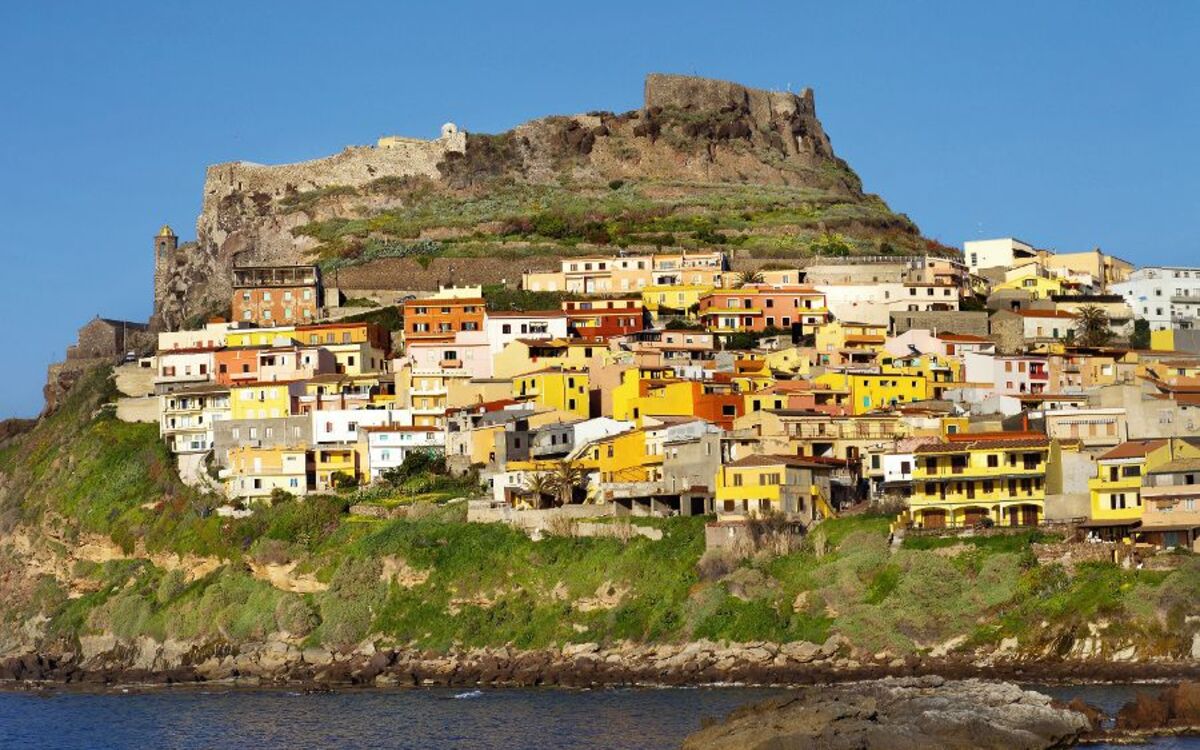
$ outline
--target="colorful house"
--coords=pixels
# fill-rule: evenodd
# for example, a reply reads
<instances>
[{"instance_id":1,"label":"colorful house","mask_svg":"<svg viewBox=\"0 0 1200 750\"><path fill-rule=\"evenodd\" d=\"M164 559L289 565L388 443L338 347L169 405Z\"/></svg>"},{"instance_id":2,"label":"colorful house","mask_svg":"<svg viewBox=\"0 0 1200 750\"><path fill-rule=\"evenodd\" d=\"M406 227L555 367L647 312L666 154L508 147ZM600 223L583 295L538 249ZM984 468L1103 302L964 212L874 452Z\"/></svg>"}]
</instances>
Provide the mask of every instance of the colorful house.
<instances>
[{"instance_id":1,"label":"colorful house","mask_svg":"<svg viewBox=\"0 0 1200 750\"><path fill-rule=\"evenodd\" d=\"M921 528L960 528L985 523L1007 526L1035 526L1044 518L1045 490L1050 441L1040 433L970 433L948 436L945 440L917 447L914 452L915 464L912 474L913 490L908 509L901 519Z\"/></svg>"},{"instance_id":2,"label":"colorful house","mask_svg":"<svg viewBox=\"0 0 1200 750\"><path fill-rule=\"evenodd\" d=\"M1112 540L1132 538L1134 532L1141 524L1144 512L1142 494L1144 476L1177 459L1200 459L1200 444L1184 439L1160 438L1162 439L1129 440L1096 458L1097 475L1089 480L1090 510L1087 528L1101 538Z\"/></svg>"},{"instance_id":3,"label":"colorful house","mask_svg":"<svg viewBox=\"0 0 1200 750\"><path fill-rule=\"evenodd\" d=\"M299 398L305 393L306 382L301 381L289 382L258 382L234 385L230 387L230 419L257 419L285 417L292 415Z\"/></svg>"},{"instance_id":4,"label":"colorful house","mask_svg":"<svg viewBox=\"0 0 1200 750\"><path fill-rule=\"evenodd\" d=\"M790 519L807 524L829 513L828 498L830 494L829 475L831 468L828 464L796 456L772 455L750 455L717 467L713 503L720 518L742 518L769 513L783 513Z\"/></svg>"},{"instance_id":5,"label":"colorful house","mask_svg":"<svg viewBox=\"0 0 1200 750\"><path fill-rule=\"evenodd\" d=\"M824 386L834 392L849 392L848 405L852 414L862 414L928 399L930 392L929 383L924 376L893 373L865 373L841 371L824 373L813 379L814 383Z\"/></svg>"},{"instance_id":6,"label":"colorful house","mask_svg":"<svg viewBox=\"0 0 1200 750\"><path fill-rule=\"evenodd\" d=\"M732 289L718 289L702 296L699 301L699 316L702 323L711 331L719 333L761 332L765 330L792 330L798 327L801 333L809 333L829 319L824 294L808 286L776 287L755 284Z\"/></svg>"},{"instance_id":7,"label":"colorful house","mask_svg":"<svg viewBox=\"0 0 1200 750\"><path fill-rule=\"evenodd\" d=\"M221 474L225 484L225 492L229 497L255 500L269 498L276 489L295 495L305 495L311 488L312 465L305 447L258 447L250 445L240 445L230 449L228 459L229 465Z\"/></svg>"},{"instance_id":8,"label":"colorful house","mask_svg":"<svg viewBox=\"0 0 1200 750\"><path fill-rule=\"evenodd\" d=\"M560 367L550 367L517 376L513 379L512 394L515 399L529 400L541 407L568 412L585 419L590 416L589 379L587 371L567 369Z\"/></svg>"}]
</instances>

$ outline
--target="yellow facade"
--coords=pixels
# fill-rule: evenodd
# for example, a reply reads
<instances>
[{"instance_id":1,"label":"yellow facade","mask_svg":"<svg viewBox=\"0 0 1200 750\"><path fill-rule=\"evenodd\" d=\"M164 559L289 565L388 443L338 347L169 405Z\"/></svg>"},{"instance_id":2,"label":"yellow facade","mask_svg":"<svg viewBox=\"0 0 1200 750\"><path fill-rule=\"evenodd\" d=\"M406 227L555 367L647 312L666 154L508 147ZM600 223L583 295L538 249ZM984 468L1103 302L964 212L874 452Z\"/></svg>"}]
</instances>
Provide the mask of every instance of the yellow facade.
<instances>
[{"instance_id":1,"label":"yellow facade","mask_svg":"<svg viewBox=\"0 0 1200 750\"><path fill-rule=\"evenodd\" d=\"M1133 524L1141 520L1143 513L1141 493L1143 477L1148 473L1175 459L1200 457L1200 449L1186 441L1168 439L1128 441L1097 458L1097 476L1089 480L1090 504L1090 517L1093 522L1108 523L1120 528L1116 536L1128 536L1129 528L1124 524Z\"/></svg>"},{"instance_id":2,"label":"yellow facade","mask_svg":"<svg viewBox=\"0 0 1200 750\"><path fill-rule=\"evenodd\" d=\"M833 320L815 328L814 343L817 351L826 353L846 349L881 351L886 338L887 326L881 325Z\"/></svg>"},{"instance_id":3,"label":"yellow facade","mask_svg":"<svg viewBox=\"0 0 1200 750\"><path fill-rule=\"evenodd\" d=\"M1161 330L1152 330L1150 333L1150 348L1155 351L1174 351L1175 349L1173 329L1165 329Z\"/></svg>"},{"instance_id":4,"label":"yellow facade","mask_svg":"<svg viewBox=\"0 0 1200 750\"><path fill-rule=\"evenodd\" d=\"M983 438L979 439L947 442L921 448L916 452L913 470L913 493L906 516L916 525L923 528L968 527L987 520L997 525L1012 526L1037 525L1044 518L1045 487L1050 443L1043 437Z\"/></svg>"},{"instance_id":5,"label":"yellow facade","mask_svg":"<svg viewBox=\"0 0 1200 750\"><path fill-rule=\"evenodd\" d=\"M852 414L863 414L883 408L921 401L929 398L929 381L923 376L892 373L872 374L841 372L830 372L818 376L812 381L836 392L848 392L848 406Z\"/></svg>"},{"instance_id":6,"label":"yellow facade","mask_svg":"<svg viewBox=\"0 0 1200 750\"><path fill-rule=\"evenodd\" d=\"M648 455L645 430L638 429L604 438L594 443L585 451L586 457L598 473L601 482L612 483L656 481L661 478L661 470L663 459L662 454Z\"/></svg>"},{"instance_id":7,"label":"yellow facade","mask_svg":"<svg viewBox=\"0 0 1200 750\"><path fill-rule=\"evenodd\" d=\"M547 368L586 369L592 360L600 358L607 350L603 344L585 341L571 341L560 339L539 341L517 340L511 342L493 357L493 376L497 378L513 378L520 375Z\"/></svg>"},{"instance_id":8,"label":"yellow facade","mask_svg":"<svg viewBox=\"0 0 1200 750\"><path fill-rule=\"evenodd\" d=\"M1040 267L1030 264L1027 273L1017 275L1012 278L993 286L993 292L1005 289L1019 290L1028 293L1035 299L1047 299L1052 295L1059 295L1064 293L1064 284L1062 278L1045 276Z\"/></svg>"},{"instance_id":9,"label":"yellow facade","mask_svg":"<svg viewBox=\"0 0 1200 750\"><path fill-rule=\"evenodd\" d=\"M644 307L649 312L652 322L657 323L662 315L681 316L695 320L700 298L714 289L710 285L689 285L667 286L657 285L646 287L641 291Z\"/></svg>"},{"instance_id":10,"label":"yellow facade","mask_svg":"<svg viewBox=\"0 0 1200 750\"><path fill-rule=\"evenodd\" d=\"M795 456L752 455L715 468L714 507L722 517L743 517L774 513L782 513L794 518L801 517L807 521L817 517L817 508L827 515L831 512L827 499L815 480L813 465Z\"/></svg>"},{"instance_id":11,"label":"yellow facade","mask_svg":"<svg viewBox=\"0 0 1200 750\"><path fill-rule=\"evenodd\" d=\"M496 401L511 397L513 385L512 378L463 379L456 378L451 380L447 383L446 408L455 408L469 406L475 404Z\"/></svg>"},{"instance_id":12,"label":"yellow facade","mask_svg":"<svg viewBox=\"0 0 1200 750\"><path fill-rule=\"evenodd\" d=\"M308 489L308 466L307 453L305 447L258 447L241 445L230 449L228 456L229 466L222 474L226 496L249 499L261 499L270 497L275 490L282 490L295 495L305 495Z\"/></svg>"},{"instance_id":13,"label":"yellow facade","mask_svg":"<svg viewBox=\"0 0 1200 750\"><path fill-rule=\"evenodd\" d=\"M243 385L235 385L230 388L231 419L257 419L286 417L292 414L293 397L304 393L304 383L255 383Z\"/></svg>"},{"instance_id":14,"label":"yellow facade","mask_svg":"<svg viewBox=\"0 0 1200 750\"><path fill-rule=\"evenodd\" d=\"M316 488L320 491L327 491L333 488L333 475L340 473L353 477L357 482L362 480L365 461L360 444L336 444L313 447L315 479Z\"/></svg>"},{"instance_id":15,"label":"yellow facade","mask_svg":"<svg viewBox=\"0 0 1200 750\"><path fill-rule=\"evenodd\" d=\"M812 350L793 346L767 352L763 356L763 361L771 371L784 372L796 375L808 375L812 364Z\"/></svg>"},{"instance_id":16,"label":"yellow facade","mask_svg":"<svg viewBox=\"0 0 1200 750\"><path fill-rule=\"evenodd\" d=\"M588 372L581 370L549 369L518 376L513 379L512 396L517 399L528 399L540 406L570 413L585 419L590 416L589 390L589 381Z\"/></svg>"},{"instance_id":17,"label":"yellow facade","mask_svg":"<svg viewBox=\"0 0 1200 750\"><path fill-rule=\"evenodd\" d=\"M280 326L271 328L229 329L225 335L225 345L230 348L257 347L267 347L279 344L289 345L295 343L294 326Z\"/></svg>"}]
</instances>

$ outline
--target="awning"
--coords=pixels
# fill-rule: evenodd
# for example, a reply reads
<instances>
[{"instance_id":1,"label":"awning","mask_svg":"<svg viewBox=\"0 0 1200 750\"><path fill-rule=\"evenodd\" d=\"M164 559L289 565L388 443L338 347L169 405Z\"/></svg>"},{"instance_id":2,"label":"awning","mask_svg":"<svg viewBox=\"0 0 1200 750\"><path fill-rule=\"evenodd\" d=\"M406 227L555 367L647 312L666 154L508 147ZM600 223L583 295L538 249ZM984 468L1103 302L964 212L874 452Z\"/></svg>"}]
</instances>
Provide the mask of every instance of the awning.
<instances>
[{"instance_id":1,"label":"awning","mask_svg":"<svg viewBox=\"0 0 1200 750\"><path fill-rule=\"evenodd\" d=\"M1114 520L1110 521L1093 519L1078 524L1078 528L1101 528L1124 527L1135 528L1141 525L1142 521L1137 519L1125 521L1121 520Z\"/></svg>"},{"instance_id":2,"label":"awning","mask_svg":"<svg viewBox=\"0 0 1200 750\"><path fill-rule=\"evenodd\" d=\"M1163 525L1143 526L1136 531L1139 533L1167 532L1184 531L1192 531L1200 529L1200 521L1195 523L1185 524Z\"/></svg>"}]
</instances>

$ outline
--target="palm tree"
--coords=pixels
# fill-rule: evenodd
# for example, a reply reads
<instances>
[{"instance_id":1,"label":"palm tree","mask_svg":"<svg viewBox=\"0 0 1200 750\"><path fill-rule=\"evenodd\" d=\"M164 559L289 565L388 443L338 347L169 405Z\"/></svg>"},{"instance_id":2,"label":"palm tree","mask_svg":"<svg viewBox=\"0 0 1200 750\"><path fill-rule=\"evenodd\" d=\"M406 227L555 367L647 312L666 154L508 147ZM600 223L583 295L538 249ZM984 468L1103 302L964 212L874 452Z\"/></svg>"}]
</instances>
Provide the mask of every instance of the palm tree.
<instances>
[{"instance_id":1,"label":"palm tree","mask_svg":"<svg viewBox=\"0 0 1200 750\"><path fill-rule=\"evenodd\" d=\"M575 488L581 484L585 474L578 465L570 460L565 459L557 462L552 472L551 482L558 494L558 505L565 505L571 502Z\"/></svg>"},{"instance_id":2,"label":"palm tree","mask_svg":"<svg viewBox=\"0 0 1200 750\"><path fill-rule=\"evenodd\" d=\"M535 507L541 508L545 496L552 496L557 493L553 476L548 472L536 472L528 474L521 488L525 494L532 496Z\"/></svg>"},{"instance_id":3,"label":"palm tree","mask_svg":"<svg viewBox=\"0 0 1200 750\"><path fill-rule=\"evenodd\" d=\"M760 270L755 270L751 271L745 271L738 274L735 282L735 286L739 287L751 284L759 284L764 282L765 278L763 274Z\"/></svg>"},{"instance_id":4,"label":"palm tree","mask_svg":"<svg viewBox=\"0 0 1200 750\"><path fill-rule=\"evenodd\" d=\"M1078 323L1079 339L1082 345L1090 347L1103 346L1109 343L1113 335L1107 313L1101 308L1095 305L1082 305L1075 311Z\"/></svg>"}]
</instances>

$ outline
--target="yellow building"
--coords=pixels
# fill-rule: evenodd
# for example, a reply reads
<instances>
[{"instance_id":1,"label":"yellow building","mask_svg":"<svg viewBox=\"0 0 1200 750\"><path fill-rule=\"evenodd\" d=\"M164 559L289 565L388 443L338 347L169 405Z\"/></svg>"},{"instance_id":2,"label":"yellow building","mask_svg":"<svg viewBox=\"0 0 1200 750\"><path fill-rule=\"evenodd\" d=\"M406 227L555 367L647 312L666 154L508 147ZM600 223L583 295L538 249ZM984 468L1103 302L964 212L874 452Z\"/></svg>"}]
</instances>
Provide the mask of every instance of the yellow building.
<instances>
[{"instance_id":1,"label":"yellow building","mask_svg":"<svg viewBox=\"0 0 1200 750\"><path fill-rule=\"evenodd\" d=\"M714 507L721 518L742 518L771 512L782 513L795 520L806 522L818 519L822 509L829 514L827 504L830 466L801 457L774 455L751 455L717 467L715 479Z\"/></svg>"},{"instance_id":2,"label":"yellow building","mask_svg":"<svg viewBox=\"0 0 1200 750\"><path fill-rule=\"evenodd\" d=\"M1190 441L1164 438L1126 441L1097 458L1097 476L1089 480L1090 501L1090 518L1087 527L1102 538L1113 540L1128 538L1143 518L1143 506L1141 493L1144 476L1175 459L1200 458L1200 449Z\"/></svg>"},{"instance_id":3,"label":"yellow building","mask_svg":"<svg viewBox=\"0 0 1200 750\"><path fill-rule=\"evenodd\" d=\"M808 375L813 364L814 352L812 348L806 347L792 346L768 351L763 353L763 360L768 368L773 372L788 373L795 375Z\"/></svg>"},{"instance_id":4,"label":"yellow building","mask_svg":"<svg viewBox=\"0 0 1200 750\"><path fill-rule=\"evenodd\" d=\"M294 333L296 329L292 326L279 326L270 328L246 328L228 329L225 334L225 345L229 348L263 347L278 346L289 346L297 342Z\"/></svg>"},{"instance_id":5,"label":"yellow building","mask_svg":"<svg viewBox=\"0 0 1200 750\"><path fill-rule=\"evenodd\" d=\"M315 488L319 491L328 491L334 489L334 476L340 474L350 477L356 482L362 480L366 463L365 458L362 454L360 443L340 443L315 446L312 450L314 457Z\"/></svg>"},{"instance_id":6,"label":"yellow building","mask_svg":"<svg viewBox=\"0 0 1200 750\"><path fill-rule=\"evenodd\" d=\"M992 292L1008 289L1024 291L1036 299L1048 299L1052 295L1057 295L1065 293L1064 279L1058 276L1052 275L1039 263L1033 262L1023 264L1006 272L1004 281L993 285Z\"/></svg>"},{"instance_id":7,"label":"yellow building","mask_svg":"<svg viewBox=\"0 0 1200 750\"><path fill-rule=\"evenodd\" d=\"M305 382L301 381L273 382L263 383L259 382L230 386L230 419L258 419L286 417L292 415L294 406L305 393Z\"/></svg>"},{"instance_id":8,"label":"yellow building","mask_svg":"<svg viewBox=\"0 0 1200 750\"><path fill-rule=\"evenodd\" d=\"M849 392L849 407L852 414L858 415L881 409L928 399L930 391L928 380L924 376L892 373L828 372L813 378L813 382L823 386L834 392Z\"/></svg>"},{"instance_id":9,"label":"yellow building","mask_svg":"<svg viewBox=\"0 0 1200 750\"><path fill-rule=\"evenodd\" d=\"M641 482L661 480L663 458L661 454L650 455L647 450L646 433L642 428L597 439L583 451L584 456L592 467L598 472L599 482L606 483Z\"/></svg>"},{"instance_id":10,"label":"yellow building","mask_svg":"<svg viewBox=\"0 0 1200 750\"><path fill-rule=\"evenodd\" d=\"M646 287L641 291L644 307L649 312L652 324L658 324L661 317L681 317L691 320L696 320L700 297L714 290L712 286L704 285L687 285L667 286L655 285Z\"/></svg>"},{"instance_id":11,"label":"yellow building","mask_svg":"<svg viewBox=\"0 0 1200 750\"><path fill-rule=\"evenodd\" d=\"M946 389L963 387L963 365L961 360L956 357L928 353L917 356L895 357L885 352L879 356L880 372L921 377L925 380L927 388L923 399L940 399Z\"/></svg>"},{"instance_id":12,"label":"yellow building","mask_svg":"<svg viewBox=\"0 0 1200 750\"><path fill-rule=\"evenodd\" d=\"M258 447L240 444L228 452L229 466L221 472L226 495L232 498L255 499L269 498L276 489L296 495L304 495L309 491L312 467L305 447Z\"/></svg>"},{"instance_id":13,"label":"yellow building","mask_svg":"<svg viewBox=\"0 0 1200 750\"><path fill-rule=\"evenodd\" d=\"M518 339L510 342L494 356L493 378L511 378L541 369L557 367L579 370L586 369L593 359L599 361L607 350L606 345L594 341L559 339L532 340Z\"/></svg>"},{"instance_id":14,"label":"yellow building","mask_svg":"<svg viewBox=\"0 0 1200 750\"><path fill-rule=\"evenodd\" d=\"M528 399L540 406L571 413L585 419L590 416L589 381L588 373L583 370L574 370L557 367L551 367L514 377L512 387L512 396L517 399Z\"/></svg>"},{"instance_id":15,"label":"yellow building","mask_svg":"<svg viewBox=\"0 0 1200 750\"><path fill-rule=\"evenodd\" d=\"M887 331L887 325L833 320L816 328L814 338L815 349L820 353L825 354L846 350L877 353L882 351Z\"/></svg>"},{"instance_id":16,"label":"yellow building","mask_svg":"<svg viewBox=\"0 0 1200 750\"><path fill-rule=\"evenodd\" d=\"M513 386L513 378L478 378L462 379L456 378L448 381L447 385L446 404L447 409L466 407L476 404L495 401L511 397Z\"/></svg>"},{"instance_id":17,"label":"yellow building","mask_svg":"<svg viewBox=\"0 0 1200 750\"><path fill-rule=\"evenodd\" d=\"M920 446L914 451L913 490L908 510L900 518L921 528L961 528L987 522L1005 526L1030 526L1039 524L1043 520L1050 442L1045 436L1034 433L977 433L949 436L946 440Z\"/></svg>"}]
</instances>

